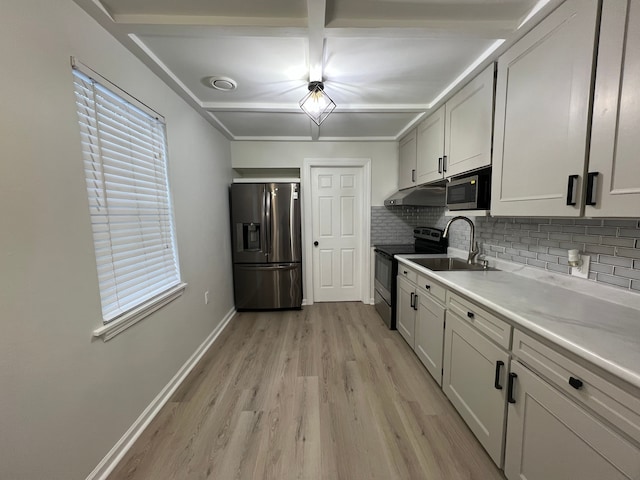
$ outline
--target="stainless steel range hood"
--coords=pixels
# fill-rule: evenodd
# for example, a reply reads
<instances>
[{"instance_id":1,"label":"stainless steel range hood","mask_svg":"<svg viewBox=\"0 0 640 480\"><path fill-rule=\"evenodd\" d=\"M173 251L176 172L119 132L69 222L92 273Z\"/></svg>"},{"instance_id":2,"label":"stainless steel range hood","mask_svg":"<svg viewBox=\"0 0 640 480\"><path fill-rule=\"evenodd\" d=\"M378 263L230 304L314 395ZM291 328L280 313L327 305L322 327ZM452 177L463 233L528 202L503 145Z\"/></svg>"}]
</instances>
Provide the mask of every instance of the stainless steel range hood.
<instances>
[{"instance_id":1,"label":"stainless steel range hood","mask_svg":"<svg viewBox=\"0 0 640 480\"><path fill-rule=\"evenodd\" d=\"M401 190L392 195L384 201L384 206L429 206L440 207L445 206L445 186L426 186L424 187L414 187L409 189Z\"/></svg>"}]
</instances>

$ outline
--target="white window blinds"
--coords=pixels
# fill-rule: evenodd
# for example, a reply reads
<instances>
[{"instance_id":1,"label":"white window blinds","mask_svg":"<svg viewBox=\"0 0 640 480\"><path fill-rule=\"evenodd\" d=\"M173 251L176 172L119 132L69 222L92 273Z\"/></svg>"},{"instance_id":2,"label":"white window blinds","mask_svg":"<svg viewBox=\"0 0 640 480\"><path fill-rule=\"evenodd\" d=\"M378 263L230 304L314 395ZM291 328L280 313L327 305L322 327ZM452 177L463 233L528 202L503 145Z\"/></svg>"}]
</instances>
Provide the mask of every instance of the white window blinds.
<instances>
[{"instance_id":1,"label":"white window blinds","mask_svg":"<svg viewBox=\"0 0 640 480\"><path fill-rule=\"evenodd\" d=\"M167 173L165 126L160 119L155 118L114 92L78 70L73 69L77 111L81 133L82 151L93 232L94 243L104 323L109 322L141 305L180 283L180 278Z\"/></svg>"}]
</instances>

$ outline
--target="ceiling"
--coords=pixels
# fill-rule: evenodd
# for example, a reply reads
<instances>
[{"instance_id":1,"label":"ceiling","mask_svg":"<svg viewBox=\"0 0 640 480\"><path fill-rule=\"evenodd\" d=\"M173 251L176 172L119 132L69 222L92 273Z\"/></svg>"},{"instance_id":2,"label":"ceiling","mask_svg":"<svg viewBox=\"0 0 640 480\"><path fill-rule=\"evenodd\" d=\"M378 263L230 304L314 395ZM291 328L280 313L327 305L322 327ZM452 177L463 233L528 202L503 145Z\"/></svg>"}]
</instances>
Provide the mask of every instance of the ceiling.
<instances>
[{"instance_id":1,"label":"ceiling","mask_svg":"<svg viewBox=\"0 0 640 480\"><path fill-rule=\"evenodd\" d=\"M396 140L445 99L454 82L462 83L490 62L502 49L534 24L561 1L514 0L99 0L74 0L151 68L230 140ZM318 127L299 109L298 102L307 92L308 81L324 80L325 91L337 104L336 110ZM211 76L231 77L238 87L230 93L214 89L207 83ZM524 20L537 10L531 21L519 29Z\"/></svg>"}]
</instances>

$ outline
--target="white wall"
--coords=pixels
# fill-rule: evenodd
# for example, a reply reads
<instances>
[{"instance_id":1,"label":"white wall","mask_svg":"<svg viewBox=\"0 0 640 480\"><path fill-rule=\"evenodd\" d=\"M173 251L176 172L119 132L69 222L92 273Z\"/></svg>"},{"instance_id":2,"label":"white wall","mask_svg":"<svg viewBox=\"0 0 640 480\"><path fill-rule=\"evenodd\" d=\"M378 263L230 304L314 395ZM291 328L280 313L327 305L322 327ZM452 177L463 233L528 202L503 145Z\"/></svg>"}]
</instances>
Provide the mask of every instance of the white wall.
<instances>
[{"instance_id":1,"label":"white wall","mask_svg":"<svg viewBox=\"0 0 640 480\"><path fill-rule=\"evenodd\" d=\"M301 168L305 158L370 158L372 173L372 206L378 206L383 205L384 199L396 191L398 182L398 165L397 142L298 142L243 141L231 143L232 161L233 169L266 168Z\"/></svg>"},{"instance_id":2,"label":"white wall","mask_svg":"<svg viewBox=\"0 0 640 480\"><path fill-rule=\"evenodd\" d=\"M231 179L230 146L224 138L70 0L3 0L0 24L0 284L0 479L68 480L85 478L233 306L228 225L227 185ZM91 331L101 324L101 312L69 59L73 55L167 117L171 188L174 200L182 278L189 284L183 296L107 343L92 340ZM210 290L210 303L205 305L203 291Z\"/></svg>"}]
</instances>

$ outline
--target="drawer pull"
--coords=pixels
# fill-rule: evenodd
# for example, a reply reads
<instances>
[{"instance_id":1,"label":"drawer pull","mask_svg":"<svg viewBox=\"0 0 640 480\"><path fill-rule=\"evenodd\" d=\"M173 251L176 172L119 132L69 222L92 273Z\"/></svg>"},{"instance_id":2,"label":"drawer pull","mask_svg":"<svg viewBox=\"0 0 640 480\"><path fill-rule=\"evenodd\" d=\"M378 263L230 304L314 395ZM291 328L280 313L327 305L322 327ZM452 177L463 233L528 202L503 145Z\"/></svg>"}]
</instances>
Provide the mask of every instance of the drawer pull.
<instances>
[{"instance_id":1,"label":"drawer pull","mask_svg":"<svg viewBox=\"0 0 640 480\"><path fill-rule=\"evenodd\" d=\"M504 362L500 360L499 359L496 363L495 374L494 385L495 389L501 390L504 388L503 387L500 383L500 378L501 370L504 365Z\"/></svg>"},{"instance_id":2,"label":"drawer pull","mask_svg":"<svg viewBox=\"0 0 640 480\"><path fill-rule=\"evenodd\" d=\"M476 316L475 315L473 312L468 311L467 314L468 317L472 319Z\"/></svg>"},{"instance_id":3,"label":"drawer pull","mask_svg":"<svg viewBox=\"0 0 640 480\"><path fill-rule=\"evenodd\" d=\"M414 301L415 293L413 292L411 292L410 304L411 308L415 309Z\"/></svg>"},{"instance_id":4,"label":"drawer pull","mask_svg":"<svg viewBox=\"0 0 640 480\"><path fill-rule=\"evenodd\" d=\"M517 374L513 372L509 374L508 391L507 397L508 399L508 403L515 404L516 400L513 396L513 391L515 379L517 378Z\"/></svg>"},{"instance_id":5,"label":"drawer pull","mask_svg":"<svg viewBox=\"0 0 640 480\"><path fill-rule=\"evenodd\" d=\"M429 286L431 285L425 284L425 288L426 290L430 290L431 287Z\"/></svg>"},{"instance_id":6,"label":"drawer pull","mask_svg":"<svg viewBox=\"0 0 640 480\"><path fill-rule=\"evenodd\" d=\"M407 275L408 273L405 269L403 272L404 275Z\"/></svg>"},{"instance_id":7,"label":"drawer pull","mask_svg":"<svg viewBox=\"0 0 640 480\"><path fill-rule=\"evenodd\" d=\"M583 384L583 382L579 379L572 376L569 379L569 383L573 388L578 389L578 390L582 388Z\"/></svg>"}]
</instances>

